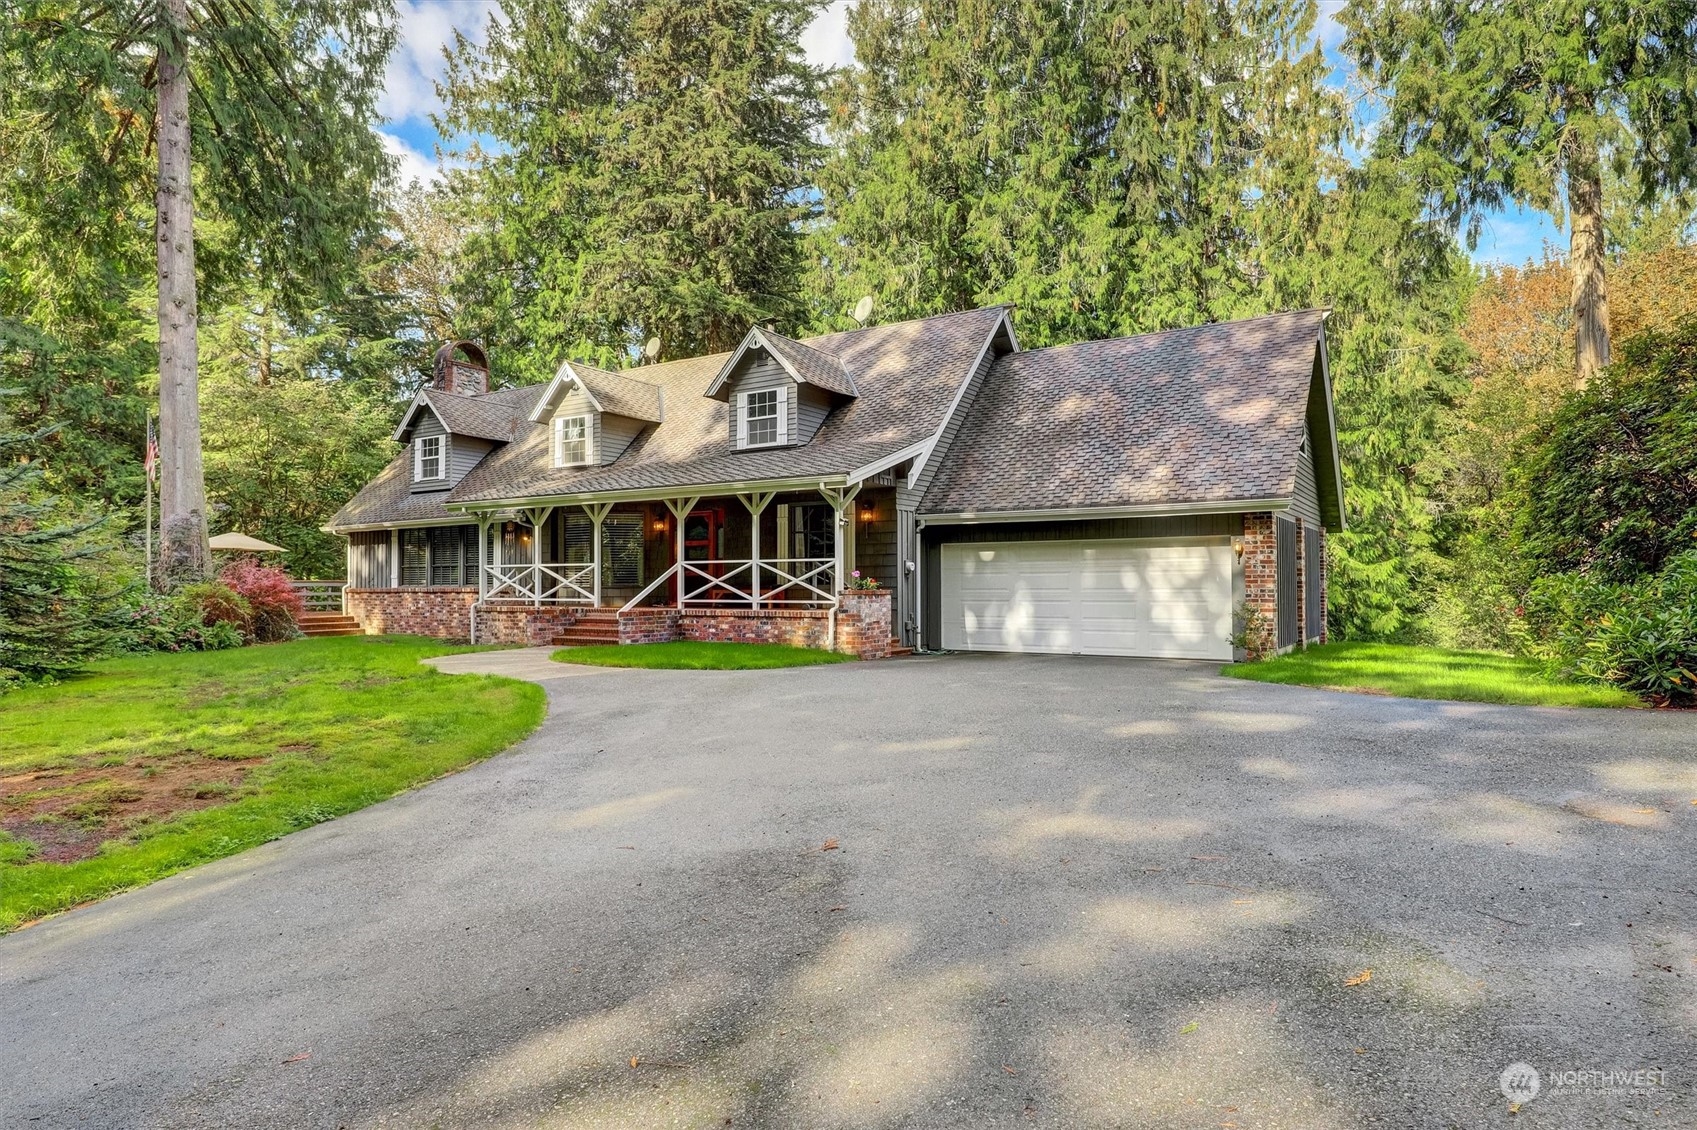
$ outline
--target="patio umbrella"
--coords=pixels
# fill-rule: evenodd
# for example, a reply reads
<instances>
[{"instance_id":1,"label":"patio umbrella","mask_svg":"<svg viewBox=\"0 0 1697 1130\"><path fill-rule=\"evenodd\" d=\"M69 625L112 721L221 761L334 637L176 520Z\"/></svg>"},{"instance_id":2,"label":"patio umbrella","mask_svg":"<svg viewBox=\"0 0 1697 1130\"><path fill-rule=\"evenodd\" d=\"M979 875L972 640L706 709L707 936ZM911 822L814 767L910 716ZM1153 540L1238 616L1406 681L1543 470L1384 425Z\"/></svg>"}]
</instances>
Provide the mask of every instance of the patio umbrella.
<instances>
[{"instance_id":1,"label":"patio umbrella","mask_svg":"<svg viewBox=\"0 0 1697 1130\"><path fill-rule=\"evenodd\" d=\"M230 532L211 537L209 544L212 550L252 552L286 552L284 548L240 533Z\"/></svg>"}]
</instances>

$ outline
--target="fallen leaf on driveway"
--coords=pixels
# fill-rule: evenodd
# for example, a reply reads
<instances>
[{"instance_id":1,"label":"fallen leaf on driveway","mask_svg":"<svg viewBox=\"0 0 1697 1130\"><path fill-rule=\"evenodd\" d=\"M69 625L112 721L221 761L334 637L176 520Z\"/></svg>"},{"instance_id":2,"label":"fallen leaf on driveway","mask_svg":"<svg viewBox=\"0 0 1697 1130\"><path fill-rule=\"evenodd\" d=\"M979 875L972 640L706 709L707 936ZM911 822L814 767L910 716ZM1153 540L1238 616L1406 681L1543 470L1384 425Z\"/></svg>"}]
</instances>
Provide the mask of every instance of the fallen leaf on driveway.
<instances>
[{"instance_id":1,"label":"fallen leaf on driveway","mask_svg":"<svg viewBox=\"0 0 1697 1130\"><path fill-rule=\"evenodd\" d=\"M634 1056L629 1059L629 1064L632 1069L638 1068L640 1062L639 1057Z\"/></svg>"},{"instance_id":2,"label":"fallen leaf on driveway","mask_svg":"<svg viewBox=\"0 0 1697 1130\"><path fill-rule=\"evenodd\" d=\"M1354 976L1346 979L1343 983L1346 987L1354 987L1369 983L1372 979L1373 971L1370 967Z\"/></svg>"},{"instance_id":3,"label":"fallen leaf on driveway","mask_svg":"<svg viewBox=\"0 0 1697 1130\"><path fill-rule=\"evenodd\" d=\"M837 839L826 839L820 851L831 851L840 849Z\"/></svg>"},{"instance_id":4,"label":"fallen leaf on driveway","mask_svg":"<svg viewBox=\"0 0 1697 1130\"><path fill-rule=\"evenodd\" d=\"M289 1057L280 1062L284 1064L290 1064L304 1061L310 1059L312 1054L310 1050Z\"/></svg>"},{"instance_id":5,"label":"fallen leaf on driveway","mask_svg":"<svg viewBox=\"0 0 1697 1130\"><path fill-rule=\"evenodd\" d=\"M1193 1020L1179 1030L1179 1034L1184 1035L1193 1033L1199 1029L1199 1022Z\"/></svg>"},{"instance_id":6,"label":"fallen leaf on driveway","mask_svg":"<svg viewBox=\"0 0 1697 1130\"><path fill-rule=\"evenodd\" d=\"M829 908L829 912L839 912L844 911L848 908L844 905L840 905Z\"/></svg>"},{"instance_id":7,"label":"fallen leaf on driveway","mask_svg":"<svg viewBox=\"0 0 1697 1130\"><path fill-rule=\"evenodd\" d=\"M1190 856L1192 860L1203 861L1219 861L1227 858L1223 855L1209 854L1198 854Z\"/></svg>"},{"instance_id":8,"label":"fallen leaf on driveway","mask_svg":"<svg viewBox=\"0 0 1697 1130\"><path fill-rule=\"evenodd\" d=\"M1003 1065L1002 1070L1009 1075L1016 1075L1019 1073L1009 1065Z\"/></svg>"}]
</instances>

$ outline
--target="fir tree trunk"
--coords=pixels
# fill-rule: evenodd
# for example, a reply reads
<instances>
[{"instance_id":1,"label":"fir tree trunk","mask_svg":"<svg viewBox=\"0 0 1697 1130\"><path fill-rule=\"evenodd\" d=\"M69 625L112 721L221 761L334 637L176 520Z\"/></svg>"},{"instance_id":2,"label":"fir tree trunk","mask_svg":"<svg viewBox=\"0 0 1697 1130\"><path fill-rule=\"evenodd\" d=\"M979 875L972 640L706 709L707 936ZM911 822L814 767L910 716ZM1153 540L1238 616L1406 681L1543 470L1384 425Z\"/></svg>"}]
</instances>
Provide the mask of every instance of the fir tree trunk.
<instances>
[{"instance_id":1,"label":"fir tree trunk","mask_svg":"<svg viewBox=\"0 0 1697 1130\"><path fill-rule=\"evenodd\" d=\"M1576 330L1576 384L1583 388L1594 374L1610 362L1610 333L1603 226L1603 197L1600 165L1594 143L1583 141L1567 167L1570 222L1570 267L1572 274L1571 310Z\"/></svg>"},{"instance_id":2,"label":"fir tree trunk","mask_svg":"<svg viewBox=\"0 0 1697 1130\"><path fill-rule=\"evenodd\" d=\"M198 402L197 304L191 175L190 90L188 67L187 0L164 0L161 5L157 97L157 143L159 158L156 206L160 388L160 578L167 586L205 576L210 565Z\"/></svg>"}]
</instances>

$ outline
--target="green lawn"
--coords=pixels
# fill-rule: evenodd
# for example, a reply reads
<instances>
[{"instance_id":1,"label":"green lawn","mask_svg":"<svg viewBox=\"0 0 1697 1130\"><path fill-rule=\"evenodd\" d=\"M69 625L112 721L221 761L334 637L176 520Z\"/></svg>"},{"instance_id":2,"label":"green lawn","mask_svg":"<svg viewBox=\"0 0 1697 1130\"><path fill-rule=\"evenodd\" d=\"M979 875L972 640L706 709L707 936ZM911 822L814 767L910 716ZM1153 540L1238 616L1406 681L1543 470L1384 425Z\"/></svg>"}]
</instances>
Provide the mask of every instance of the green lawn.
<instances>
[{"instance_id":1,"label":"green lawn","mask_svg":"<svg viewBox=\"0 0 1697 1130\"><path fill-rule=\"evenodd\" d=\"M1633 695L1615 688L1591 684L1550 682L1544 678L1535 662L1497 653L1452 651L1438 648L1374 643L1337 643L1313 647L1261 662L1226 666L1221 674L1241 679L1419 698L1524 705L1593 707L1629 707L1642 705Z\"/></svg>"},{"instance_id":2,"label":"green lawn","mask_svg":"<svg viewBox=\"0 0 1697 1130\"><path fill-rule=\"evenodd\" d=\"M61 685L17 691L0 699L0 930L216 859L368 805L497 752L530 732L542 719L545 699L539 686L490 676L446 676L417 661L465 649L411 637L328 638L210 653L156 654L107 661Z\"/></svg>"},{"instance_id":3,"label":"green lawn","mask_svg":"<svg viewBox=\"0 0 1697 1130\"><path fill-rule=\"evenodd\" d=\"M816 665L852 661L854 657L826 651L782 645L679 641L662 643L623 645L607 645L563 648L553 653L552 659L562 662L628 668L743 670Z\"/></svg>"}]
</instances>

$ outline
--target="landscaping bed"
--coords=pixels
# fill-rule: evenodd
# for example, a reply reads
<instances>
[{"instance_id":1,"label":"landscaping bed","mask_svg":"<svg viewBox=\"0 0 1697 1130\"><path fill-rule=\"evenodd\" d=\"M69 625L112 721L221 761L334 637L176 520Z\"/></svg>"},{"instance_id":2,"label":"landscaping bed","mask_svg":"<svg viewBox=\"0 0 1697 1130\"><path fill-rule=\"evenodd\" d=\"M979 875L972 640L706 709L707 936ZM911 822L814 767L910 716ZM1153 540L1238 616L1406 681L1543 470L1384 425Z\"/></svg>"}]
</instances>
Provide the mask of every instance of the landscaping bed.
<instances>
[{"instance_id":1,"label":"landscaping bed","mask_svg":"<svg viewBox=\"0 0 1697 1130\"><path fill-rule=\"evenodd\" d=\"M486 676L448 676L418 662L424 657L468 650L412 637L348 637L319 639L225 651L143 655L107 661L61 684L14 691L0 703L0 932L42 915L145 883L351 811L505 749L539 724L545 707L539 686Z\"/></svg>"},{"instance_id":2,"label":"landscaping bed","mask_svg":"<svg viewBox=\"0 0 1697 1130\"><path fill-rule=\"evenodd\" d=\"M1618 688L1589 683L1557 682L1546 679L1536 661L1502 654L1380 643L1337 643L1315 646L1261 662L1229 665L1221 671L1226 676L1248 680L1405 697L1521 705L1589 707L1631 707L1643 705L1632 694Z\"/></svg>"},{"instance_id":3,"label":"landscaping bed","mask_svg":"<svg viewBox=\"0 0 1697 1130\"><path fill-rule=\"evenodd\" d=\"M853 656L815 649L773 644L761 644L678 641L647 644L605 645L563 648L553 653L552 659L562 662L625 668L742 670L818 665L855 661Z\"/></svg>"}]
</instances>

